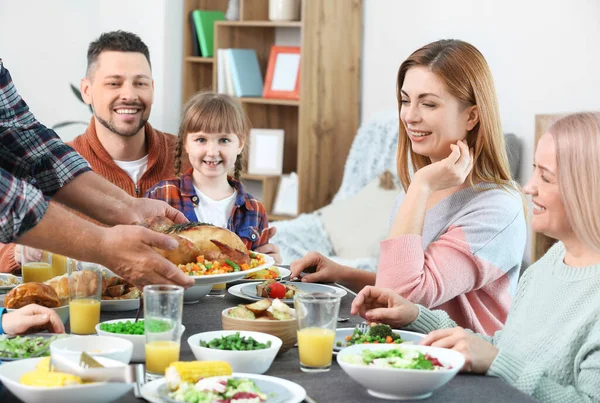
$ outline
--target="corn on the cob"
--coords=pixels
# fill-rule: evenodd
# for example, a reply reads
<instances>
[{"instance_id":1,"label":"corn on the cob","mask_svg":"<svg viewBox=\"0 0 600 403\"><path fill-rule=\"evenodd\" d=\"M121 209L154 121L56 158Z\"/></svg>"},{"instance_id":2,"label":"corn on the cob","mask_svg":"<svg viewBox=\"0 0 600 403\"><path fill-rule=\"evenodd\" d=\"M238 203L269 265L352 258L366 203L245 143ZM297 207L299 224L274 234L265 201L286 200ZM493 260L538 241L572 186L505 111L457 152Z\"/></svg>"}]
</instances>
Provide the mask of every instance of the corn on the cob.
<instances>
[{"instance_id":1,"label":"corn on the cob","mask_svg":"<svg viewBox=\"0 0 600 403\"><path fill-rule=\"evenodd\" d=\"M77 376L59 372L51 372L37 371L38 370L24 373L19 382L24 385L42 387L59 387L76 384L81 384L82 382L81 378Z\"/></svg>"},{"instance_id":2,"label":"corn on the cob","mask_svg":"<svg viewBox=\"0 0 600 403\"><path fill-rule=\"evenodd\" d=\"M53 370L50 367L50 357L45 357L39 361L35 368L36 371L49 372Z\"/></svg>"},{"instance_id":3,"label":"corn on the cob","mask_svg":"<svg viewBox=\"0 0 600 403\"><path fill-rule=\"evenodd\" d=\"M193 361L191 362L173 362L167 369L167 373L172 373L172 367L176 370L180 377L180 382L197 383L200 379L213 376L223 376L232 374L232 369L228 362L220 361Z\"/></svg>"}]
</instances>

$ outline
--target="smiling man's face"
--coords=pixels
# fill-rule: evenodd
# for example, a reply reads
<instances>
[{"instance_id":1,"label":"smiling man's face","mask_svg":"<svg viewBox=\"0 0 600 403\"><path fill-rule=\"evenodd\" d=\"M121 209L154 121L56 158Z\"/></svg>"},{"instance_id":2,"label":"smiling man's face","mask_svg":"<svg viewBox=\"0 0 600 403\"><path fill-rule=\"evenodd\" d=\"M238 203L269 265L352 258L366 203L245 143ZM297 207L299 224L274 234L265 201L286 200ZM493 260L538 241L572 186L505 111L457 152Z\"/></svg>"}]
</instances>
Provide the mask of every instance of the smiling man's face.
<instances>
[{"instance_id":1,"label":"smiling man's face","mask_svg":"<svg viewBox=\"0 0 600 403\"><path fill-rule=\"evenodd\" d=\"M105 51L99 55L94 65L90 66L87 77L82 80L81 88L84 101L92 106L95 118L105 127L112 132L121 136L130 137L140 132L149 118L153 101L154 87L150 65L142 53L132 52Z\"/></svg>"}]
</instances>

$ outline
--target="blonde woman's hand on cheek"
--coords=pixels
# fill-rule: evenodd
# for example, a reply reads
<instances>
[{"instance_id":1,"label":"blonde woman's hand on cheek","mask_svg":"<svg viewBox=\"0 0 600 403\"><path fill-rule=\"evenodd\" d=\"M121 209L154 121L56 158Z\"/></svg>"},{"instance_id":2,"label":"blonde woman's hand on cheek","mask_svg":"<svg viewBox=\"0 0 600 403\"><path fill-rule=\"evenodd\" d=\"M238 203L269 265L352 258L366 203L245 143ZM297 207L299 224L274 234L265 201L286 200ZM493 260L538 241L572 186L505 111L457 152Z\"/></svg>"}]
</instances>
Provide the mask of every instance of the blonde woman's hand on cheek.
<instances>
[{"instance_id":1,"label":"blonde woman's hand on cheek","mask_svg":"<svg viewBox=\"0 0 600 403\"><path fill-rule=\"evenodd\" d=\"M370 322L384 323L389 325L393 328L398 328L406 326L416 320L419 314L419 308L414 304L397 294L395 290L371 286L366 286L357 295L352 303L351 310L352 315L358 314L365 319Z\"/></svg>"},{"instance_id":2,"label":"blonde woman's hand on cheek","mask_svg":"<svg viewBox=\"0 0 600 403\"><path fill-rule=\"evenodd\" d=\"M424 345L446 348L461 352L465 357L465 362L462 371L483 374L487 372L493 362L499 351L495 346L472 333L460 327L436 330L427 335L419 344Z\"/></svg>"},{"instance_id":3,"label":"blonde woman's hand on cheek","mask_svg":"<svg viewBox=\"0 0 600 403\"><path fill-rule=\"evenodd\" d=\"M442 160L435 162L420 169L415 173L414 181L428 187L433 192L446 189L463 184L471 171L473 167L473 153L464 141L458 141L457 144L450 144L451 152L449 156Z\"/></svg>"}]
</instances>

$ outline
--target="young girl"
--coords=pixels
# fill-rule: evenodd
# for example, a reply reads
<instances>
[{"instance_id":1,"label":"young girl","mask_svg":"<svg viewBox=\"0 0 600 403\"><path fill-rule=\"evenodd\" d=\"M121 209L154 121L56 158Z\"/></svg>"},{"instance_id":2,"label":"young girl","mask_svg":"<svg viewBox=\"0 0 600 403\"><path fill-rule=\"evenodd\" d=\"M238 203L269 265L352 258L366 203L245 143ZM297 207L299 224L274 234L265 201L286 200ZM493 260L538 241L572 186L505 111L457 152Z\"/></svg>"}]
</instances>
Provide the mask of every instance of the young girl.
<instances>
[{"instance_id":1,"label":"young girl","mask_svg":"<svg viewBox=\"0 0 600 403\"><path fill-rule=\"evenodd\" d=\"M395 212L388 238L382 242L377 274L339 265L314 252L291 264L292 279L306 267L317 266L317 272L304 277L303 281L339 282L357 291L369 284L393 289L401 296L430 308L443 308L459 325L487 334L493 334L505 321L516 286L526 241L526 229L522 194L511 178L491 72L482 54L470 44L456 40L442 40L427 45L416 51L403 62L398 72L397 85L399 116L398 173L406 193L399 198L401 203ZM411 177L408 170L411 165L415 174Z\"/></svg>"},{"instance_id":2,"label":"young girl","mask_svg":"<svg viewBox=\"0 0 600 403\"><path fill-rule=\"evenodd\" d=\"M367 287L358 294L352 305L352 314L358 313L369 321L389 323L394 328L405 327L428 335L420 344L455 349L466 356L464 371L497 376L540 401L562 403L600 401L600 244L600 183L597 177L600 167L597 153L600 148L600 113L579 113L564 117L554 123L540 139L535 153L533 174L524 189L531 196L533 204L532 230L559 240L545 255L526 270L520 280L519 287L504 328L490 337L460 329L445 311L437 310L433 311L409 302L392 291L376 287Z\"/></svg>"},{"instance_id":3,"label":"young girl","mask_svg":"<svg viewBox=\"0 0 600 403\"><path fill-rule=\"evenodd\" d=\"M245 191L240 181L243 151L250 129L250 125L241 108L230 96L211 92L202 92L195 95L186 105L179 131L175 159L175 171L179 178L162 181L147 191L146 197L163 200L180 211L192 222L203 222L226 228L237 234L244 242L249 250L255 250L268 243L268 219L263 204ZM191 168L181 174L183 151L187 155ZM227 175L234 170L234 176Z\"/></svg>"}]
</instances>

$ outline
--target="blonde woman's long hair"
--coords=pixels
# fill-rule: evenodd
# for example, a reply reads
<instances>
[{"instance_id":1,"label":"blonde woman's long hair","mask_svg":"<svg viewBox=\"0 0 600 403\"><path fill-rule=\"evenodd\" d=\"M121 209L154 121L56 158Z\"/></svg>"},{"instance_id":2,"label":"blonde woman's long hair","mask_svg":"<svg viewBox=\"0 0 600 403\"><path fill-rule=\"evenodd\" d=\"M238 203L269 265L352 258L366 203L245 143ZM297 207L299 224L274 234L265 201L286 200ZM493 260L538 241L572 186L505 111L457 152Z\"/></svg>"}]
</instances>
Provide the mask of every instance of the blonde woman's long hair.
<instances>
[{"instance_id":1,"label":"blonde woman's long hair","mask_svg":"<svg viewBox=\"0 0 600 403\"><path fill-rule=\"evenodd\" d=\"M481 182L498 184L502 188L509 187L521 191L512 181L500 119L496 94L489 66L483 56L474 46L460 40L440 40L424 46L413 53L400 65L397 78L397 93L399 116L402 108L401 91L407 71L416 66L426 67L443 81L450 93L458 99L465 108L477 104L479 115L479 121L467 135L466 140L468 146L474 150L474 165L468 182L472 185ZM431 164L430 158L416 153L412 150L411 143L403 124L400 120L397 159L398 174L405 192L411 183L409 164L410 159L414 172L423 167Z\"/></svg>"},{"instance_id":2,"label":"blonde woman's long hair","mask_svg":"<svg viewBox=\"0 0 600 403\"><path fill-rule=\"evenodd\" d=\"M251 125L240 104L231 96L210 91L203 91L195 94L185 105L182 120L179 129L174 161L175 165L175 173L178 177L181 172L183 150L187 135L191 133L203 132L208 133L235 133L242 144L246 145ZM236 158L234 175L236 179L240 180L246 147Z\"/></svg>"},{"instance_id":3,"label":"blonde woman's long hair","mask_svg":"<svg viewBox=\"0 0 600 403\"><path fill-rule=\"evenodd\" d=\"M600 149L600 112L584 112L568 115L554 122L547 131L554 137L556 149L558 172L558 184L568 220L574 232L579 239L597 252L600 252L600 159L597 154Z\"/></svg>"}]
</instances>

